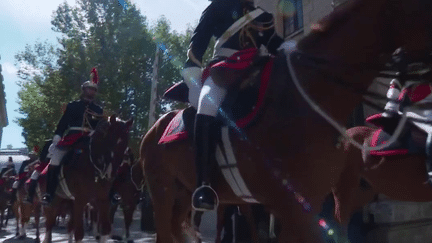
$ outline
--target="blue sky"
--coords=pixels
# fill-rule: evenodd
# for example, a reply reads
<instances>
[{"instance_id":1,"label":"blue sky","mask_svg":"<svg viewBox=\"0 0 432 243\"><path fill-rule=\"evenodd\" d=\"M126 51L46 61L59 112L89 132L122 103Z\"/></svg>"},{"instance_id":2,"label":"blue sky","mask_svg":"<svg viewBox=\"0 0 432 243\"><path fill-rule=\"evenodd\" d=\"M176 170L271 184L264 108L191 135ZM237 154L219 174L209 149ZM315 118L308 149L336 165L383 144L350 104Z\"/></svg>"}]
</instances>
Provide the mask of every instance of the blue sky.
<instances>
[{"instance_id":1,"label":"blue sky","mask_svg":"<svg viewBox=\"0 0 432 243\"><path fill-rule=\"evenodd\" d=\"M3 133L1 147L5 149L7 145L11 145L15 148L19 148L24 147L24 139L21 134L23 129L15 123L16 118L21 116L16 110L19 108L17 101L17 94L19 87L15 84L18 80L16 73L17 69L14 65L15 61L13 56L18 52L24 50L26 44L32 45L38 40L43 41L48 40L49 43L57 44L56 38L57 34L51 30L51 15L62 2L66 1L71 5L75 5L75 0L0 0L0 7L1 11L0 18L0 64L2 65L6 97L6 105L9 125L3 129ZM143 15L146 16L150 24L153 24L160 16L165 15L171 23L172 29L180 33L185 31L188 24L196 24L202 12L211 1L205 0L132 0L138 7Z\"/></svg>"}]
</instances>

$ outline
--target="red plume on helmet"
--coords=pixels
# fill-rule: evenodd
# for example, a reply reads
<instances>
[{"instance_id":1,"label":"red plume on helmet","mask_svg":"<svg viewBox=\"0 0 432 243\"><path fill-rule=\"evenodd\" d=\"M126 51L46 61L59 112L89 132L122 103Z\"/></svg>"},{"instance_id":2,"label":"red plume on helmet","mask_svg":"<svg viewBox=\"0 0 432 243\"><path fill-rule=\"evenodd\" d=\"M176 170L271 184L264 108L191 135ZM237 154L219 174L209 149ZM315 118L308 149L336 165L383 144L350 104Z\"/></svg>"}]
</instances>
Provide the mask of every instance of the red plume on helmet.
<instances>
[{"instance_id":1,"label":"red plume on helmet","mask_svg":"<svg viewBox=\"0 0 432 243\"><path fill-rule=\"evenodd\" d=\"M96 68L94 66L91 71L90 77L92 78L90 79L94 84L98 85L99 81L98 73Z\"/></svg>"},{"instance_id":2,"label":"red plume on helmet","mask_svg":"<svg viewBox=\"0 0 432 243\"><path fill-rule=\"evenodd\" d=\"M91 87L97 89L98 89L99 78L97 70L95 67L93 67L90 74L90 81L85 81L81 87L83 89L87 87Z\"/></svg>"}]
</instances>

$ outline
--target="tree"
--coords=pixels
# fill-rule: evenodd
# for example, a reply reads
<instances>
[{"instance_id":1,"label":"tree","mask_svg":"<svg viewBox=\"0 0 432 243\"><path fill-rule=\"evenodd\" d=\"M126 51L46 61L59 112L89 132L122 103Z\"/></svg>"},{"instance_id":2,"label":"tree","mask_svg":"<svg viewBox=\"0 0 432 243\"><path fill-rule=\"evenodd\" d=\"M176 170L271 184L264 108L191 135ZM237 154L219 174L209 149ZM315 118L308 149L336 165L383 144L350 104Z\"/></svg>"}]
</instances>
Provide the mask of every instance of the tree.
<instances>
[{"instance_id":1,"label":"tree","mask_svg":"<svg viewBox=\"0 0 432 243\"><path fill-rule=\"evenodd\" d=\"M52 19L53 31L63 34L58 40L60 47L56 49L51 44L38 42L33 46L28 45L24 51L17 54L16 59L19 67L21 89L19 93L20 113L25 117L18 119L18 123L23 127L23 135L26 140L26 145L30 148L37 144L41 146L43 140L52 136L56 125L62 113L61 108L68 102L78 98L81 84L89 78L89 72L93 66L98 69L100 79L98 101L104 108L105 112L108 116L121 110L120 116L124 119L133 117L135 122L131 132L132 141L130 146L137 148L141 137L147 129L152 69L155 54L156 42L163 43L169 51L169 56L165 53L160 64L160 80L159 95L172 84L181 79L180 71L186 58L186 53L191 33L181 34L170 30L169 23L165 18L161 18L154 27L149 28L145 17L141 15L133 4L128 3L129 7L126 11L114 1L104 0L78 0L76 6L70 6L65 2L58 7ZM158 105L157 112L162 113L173 106L172 102L162 101Z\"/></svg>"}]
</instances>

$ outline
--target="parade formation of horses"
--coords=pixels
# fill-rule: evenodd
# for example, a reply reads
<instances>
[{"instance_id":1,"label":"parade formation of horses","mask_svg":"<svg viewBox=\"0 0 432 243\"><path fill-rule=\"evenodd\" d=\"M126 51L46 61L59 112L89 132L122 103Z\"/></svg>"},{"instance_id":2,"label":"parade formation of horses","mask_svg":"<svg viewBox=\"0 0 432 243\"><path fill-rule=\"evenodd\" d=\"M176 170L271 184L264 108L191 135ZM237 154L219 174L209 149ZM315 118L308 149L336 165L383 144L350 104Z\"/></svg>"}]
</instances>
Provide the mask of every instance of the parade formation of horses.
<instances>
[{"instance_id":1,"label":"parade formation of horses","mask_svg":"<svg viewBox=\"0 0 432 243\"><path fill-rule=\"evenodd\" d=\"M64 199L73 200L72 216L70 220L73 224L74 233L76 242L81 242L84 236L83 217L85 205L90 201L94 201L98 212L98 230L102 234L100 242L106 242L111 231L111 225L109 215L109 211L110 203L108 195L113 181L114 175L121 163L123 159L124 152L128 145L128 138L129 130L133 122L132 120L124 121L117 119L115 115L106 120L101 120L98 124L93 134L89 137L77 142L63 160L64 171L60 173L60 185L57 189L56 196L52 203L52 207L45 207L46 224L47 232L44 242L51 242L51 232L52 228L55 224L58 208ZM62 181L66 183L61 185Z\"/></svg>"},{"instance_id":2,"label":"parade formation of horses","mask_svg":"<svg viewBox=\"0 0 432 243\"><path fill-rule=\"evenodd\" d=\"M287 68L287 57L281 54L275 57L271 73L269 86L266 92L263 105L254 123L243 131L245 138L241 139L235 135L230 137L239 172L253 197L275 215L282 224L278 242L293 242L314 243L323 242L318 222L317 215L326 196L336 184L344 168L347 154L332 143L337 131L313 109L298 91L296 81L305 89L307 94L326 112L338 122L343 123L356 105L362 101L362 94L372 82L374 78L389 60L391 53L399 47L403 46L414 60L425 57L432 42L432 18L430 14L431 2L423 0L355 0L349 2L312 26L312 32L298 42L297 49L288 58L293 68ZM140 154L149 186L154 206L158 243L167 243L182 240L182 225L191 209L191 197L195 187L194 153L191 139L160 145L159 141L169 123L179 111L173 111L159 119L143 139ZM233 193L220 171L215 171L213 185L219 196L220 203L239 204L245 203Z\"/></svg>"}]
</instances>

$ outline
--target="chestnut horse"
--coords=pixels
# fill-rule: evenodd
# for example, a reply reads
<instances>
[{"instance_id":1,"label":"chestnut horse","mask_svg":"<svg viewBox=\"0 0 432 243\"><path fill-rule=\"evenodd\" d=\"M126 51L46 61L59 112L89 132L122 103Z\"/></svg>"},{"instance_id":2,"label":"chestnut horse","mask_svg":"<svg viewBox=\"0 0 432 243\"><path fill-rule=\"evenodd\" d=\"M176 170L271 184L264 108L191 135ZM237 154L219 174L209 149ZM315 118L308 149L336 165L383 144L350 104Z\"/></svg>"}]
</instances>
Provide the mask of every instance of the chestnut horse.
<instances>
[{"instance_id":1,"label":"chestnut horse","mask_svg":"<svg viewBox=\"0 0 432 243\"><path fill-rule=\"evenodd\" d=\"M32 202L34 203L30 205L23 202L28 192L25 184L21 182L17 192L17 198L13 206L14 213L16 216L17 225L16 226L16 234L19 239L26 239L26 230L32 214L34 215L36 228L36 235L35 242L40 242L39 233L39 225L41 210L41 205L38 197ZM35 167L29 169L26 180L27 178L28 180ZM21 224L21 227L18 225Z\"/></svg>"},{"instance_id":2,"label":"chestnut horse","mask_svg":"<svg viewBox=\"0 0 432 243\"><path fill-rule=\"evenodd\" d=\"M298 50L290 54L291 69L287 68L287 58L281 54L275 58L270 81L262 109L255 123L243 131L247 139L242 140L235 136L231 138L238 169L253 197L267 208L279 220L281 227L279 242L292 242L315 243L323 242L317 215L326 196L337 182L342 171L347 154L335 146L332 142L336 132L334 127L314 110L302 94L298 92L296 81L300 80L300 84L318 105L337 122L343 123L357 104L362 101L362 95L378 73L390 59L391 53L402 45L414 60L425 58L432 42L432 27L431 2L424 0L353 0L342 6L312 26L312 32L298 42ZM158 243L170 243L176 240L181 242L181 224L188 215L191 207L191 197L195 187L195 178L194 151L192 139L161 145L158 142L168 124L178 111L173 111L160 118L144 137L141 145L140 156L149 185L154 207ZM239 204L245 203L235 195L219 171L214 171L214 186L219 196L220 203Z\"/></svg>"},{"instance_id":3,"label":"chestnut horse","mask_svg":"<svg viewBox=\"0 0 432 243\"><path fill-rule=\"evenodd\" d=\"M0 192L0 229L7 226L8 221L9 217L10 216L12 211L12 207L8 205L9 200L10 202L11 196L11 192L12 186L14 182L14 178L15 177L12 176L1 179ZM4 214L7 209L7 215Z\"/></svg>"},{"instance_id":4,"label":"chestnut horse","mask_svg":"<svg viewBox=\"0 0 432 243\"><path fill-rule=\"evenodd\" d=\"M100 242L106 242L111 229L111 225L109 217L109 207L110 203L108 195L113 182L113 174L118 168L123 158L124 151L128 145L128 138L129 130L133 122L132 119L126 122L118 119L113 115L107 120L101 120L98 124L93 134L87 139L80 141L73 146L72 152L65 156L64 161L71 159L73 160L63 165L64 173L64 179L73 198L72 219L75 238L75 242L81 242L84 235L83 220L84 208L87 203L93 200L96 202L96 208L99 213L98 222L98 227L102 235ZM57 195L60 191L61 186L59 185L56 196L53 201L51 207L45 207L47 234L50 237L44 242L51 242L50 233L48 229L53 227L55 223L57 214L57 209L64 199L65 195Z\"/></svg>"},{"instance_id":5,"label":"chestnut horse","mask_svg":"<svg viewBox=\"0 0 432 243\"><path fill-rule=\"evenodd\" d=\"M394 200L405 201L423 202L432 201L432 188L427 182L427 176L425 162L426 158L424 154L412 155L406 155L378 156L355 149L345 142L345 149L348 153L345 170L343 172L337 185L334 189L335 207L335 218L342 224L344 232L353 212L354 212L373 200L375 194L380 193L385 195ZM351 129L347 130L347 134L351 137L366 145L370 145L374 133L377 129L369 127L356 127ZM426 135L419 136L422 132L418 129L413 127L409 132L415 137L419 138L424 137L418 140L423 142L416 145L424 147ZM359 188L359 180L364 179L372 186L367 190Z\"/></svg>"},{"instance_id":6,"label":"chestnut horse","mask_svg":"<svg viewBox=\"0 0 432 243\"><path fill-rule=\"evenodd\" d=\"M116 236L116 239L126 241L124 242L130 243L134 241L130 237L130 226L133 220L133 214L139 202L141 193L144 191L145 183L142 168L138 162L134 157L132 152L129 148L126 155L129 162L121 166L118 174L113 186L116 192L118 192L121 197L120 206L122 209L124 217L124 238ZM112 206L111 213L111 221L113 222L116 211L119 205Z\"/></svg>"}]
</instances>

